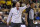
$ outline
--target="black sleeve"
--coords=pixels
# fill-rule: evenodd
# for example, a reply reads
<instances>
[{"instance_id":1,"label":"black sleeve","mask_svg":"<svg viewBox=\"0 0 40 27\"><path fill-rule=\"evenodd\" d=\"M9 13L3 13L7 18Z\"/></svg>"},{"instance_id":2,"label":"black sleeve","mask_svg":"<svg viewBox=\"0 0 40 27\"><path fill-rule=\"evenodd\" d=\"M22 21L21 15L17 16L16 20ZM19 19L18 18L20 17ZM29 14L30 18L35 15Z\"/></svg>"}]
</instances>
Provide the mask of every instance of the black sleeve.
<instances>
[{"instance_id":1,"label":"black sleeve","mask_svg":"<svg viewBox=\"0 0 40 27\"><path fill-rule=\"evenodd\" d=\"M26 8L26 12L24 13L29 13L30 9L30 7L28 8Z\"/></svg>"}]
</instances>

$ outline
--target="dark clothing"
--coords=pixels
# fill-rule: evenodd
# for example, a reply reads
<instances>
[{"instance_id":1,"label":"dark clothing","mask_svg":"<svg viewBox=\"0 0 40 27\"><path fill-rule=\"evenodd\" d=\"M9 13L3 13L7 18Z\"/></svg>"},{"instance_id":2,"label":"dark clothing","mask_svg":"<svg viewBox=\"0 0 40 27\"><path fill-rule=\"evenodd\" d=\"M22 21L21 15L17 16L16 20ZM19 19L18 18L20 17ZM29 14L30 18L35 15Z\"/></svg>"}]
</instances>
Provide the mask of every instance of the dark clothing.
<instances>
[{"instance_id":1,"label":"dark clothing","mask_svg":"<svg viewBox=\"0 0 40 27\"><path fill-rule=\"evenodd\" d=\"M26 13L28 13L27 20L29 24L29 12L31 8L32 7L30 7L26 9Z\"/></svg>"},{"instance_id":2,"label":"dark clothing","mask_svg":"<svg viewBox=\"0 0 40 27\"><path fill-rule=\"evenodd\" d=\"M11 22L11 27L20 27L22 23L15 23Z\"/></svg>"},{"instance_id":3,"label":"dark clothing","mask_svg":"<svg viewBox=\"0 0 40 27\"><path fill-rule=\"evenodd\" d=\"M28 27L33 27L33 20L30 20L29 25L28 23Z\"/></svg>"},{"instance_id":4,"label":"dark clothing","mask_svg":"<svg viewBox=\"0 0 40 27\"><path fill-rule=\"evenodd\" d=\"M29 13L32 8L30 7L26 9L26 13L28 13L27 20L28 22L28 27L32 27L29 25L30 24L32 23L32 22L29 17ZM31 22L31 23L30 23L30 22Z\"/></svg>"}]
</instances>

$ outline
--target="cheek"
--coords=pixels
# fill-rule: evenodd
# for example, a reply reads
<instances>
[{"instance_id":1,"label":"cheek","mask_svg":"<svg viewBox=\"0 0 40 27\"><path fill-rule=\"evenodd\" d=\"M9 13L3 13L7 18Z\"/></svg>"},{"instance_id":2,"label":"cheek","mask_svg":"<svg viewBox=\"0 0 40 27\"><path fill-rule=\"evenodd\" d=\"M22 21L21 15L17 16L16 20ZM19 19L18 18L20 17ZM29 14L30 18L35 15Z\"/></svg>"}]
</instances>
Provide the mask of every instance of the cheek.
<instances>
[{"instance_id":1,"label":"cheek","mask_svg":"<svg viewBox=\"0 0 40 27\"><path fill-rule=\"evenodd\" d=\"M17 5L20 6L20 5L21 4Z\"/></svg>"}]
</instances>

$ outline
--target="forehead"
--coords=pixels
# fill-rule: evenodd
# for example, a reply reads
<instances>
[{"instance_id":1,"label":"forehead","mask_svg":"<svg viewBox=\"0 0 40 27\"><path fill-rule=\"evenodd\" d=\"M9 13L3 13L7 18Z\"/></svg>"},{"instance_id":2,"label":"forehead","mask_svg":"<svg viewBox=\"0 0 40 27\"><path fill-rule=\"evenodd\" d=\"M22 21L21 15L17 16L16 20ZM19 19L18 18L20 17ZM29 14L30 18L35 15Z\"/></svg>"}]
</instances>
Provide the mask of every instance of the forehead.
<instances>
[{"instance_id":1,"label":"forehead","mask_svg":"<svg viewBox=\"0 0 40 27\"><path fill-rule=\"evenodd\" d=\"M16 4L20 4L18 1Z\"/></svg>"}]
</instances>

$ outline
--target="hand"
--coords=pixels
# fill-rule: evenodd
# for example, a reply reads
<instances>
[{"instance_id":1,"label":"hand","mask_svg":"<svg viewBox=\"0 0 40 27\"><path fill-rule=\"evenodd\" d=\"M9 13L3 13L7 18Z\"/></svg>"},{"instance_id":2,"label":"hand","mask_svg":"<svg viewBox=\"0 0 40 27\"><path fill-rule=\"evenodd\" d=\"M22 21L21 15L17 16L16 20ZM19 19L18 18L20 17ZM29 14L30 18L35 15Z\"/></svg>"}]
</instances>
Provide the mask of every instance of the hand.
<instances>
[{"instance_id":1,"label":"hand","mask_svg":"<svg viewBox=\"0 0 40 27\"><path fill-rule=\"evenodd\" d=\"M30 6L28 3L27 5L28 9Z\"/></svg>"},{"instance_id":2,"label":"hand","mask_svg":"<svg viewBox=\"0 0 40 27\"><path fill-rule=\"evenodd\" d=\"M7 26L9 26L9 23L7 23Z\"/></svg>"},{"instance_id":3,"label":"hand","mask_svg":"<svg viewBox=\"0 0 40 27\"><path fill-rule=\"evenodd\" d=\"M28 22L26 24L28 27Z\"/></svg>"}]
</instances>

